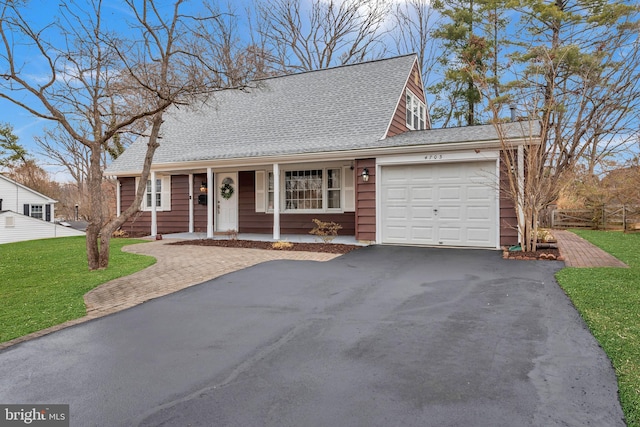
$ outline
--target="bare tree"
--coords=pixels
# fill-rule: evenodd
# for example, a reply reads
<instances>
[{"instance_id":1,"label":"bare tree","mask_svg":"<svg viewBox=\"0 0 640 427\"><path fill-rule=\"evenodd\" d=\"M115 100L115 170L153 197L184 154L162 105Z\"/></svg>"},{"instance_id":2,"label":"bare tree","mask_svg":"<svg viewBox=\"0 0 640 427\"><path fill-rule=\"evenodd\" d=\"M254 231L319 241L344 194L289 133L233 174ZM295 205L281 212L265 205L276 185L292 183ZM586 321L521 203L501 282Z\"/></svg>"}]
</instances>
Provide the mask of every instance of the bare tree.
<instances>
[{"instance_id":1,"label":"bare tree","mask_svg":"<svg viewBox=\"0 0 640 427\"><path fill-rule=\"evenodd\" d=\"M209 22L201 22L196 30L199 36L206 38L206 43L201 43L199 49L202 60L208 64L213 73L218 85L223 88L234 88L246 85L248 77L261 78L273 75L272 57L266 48L264 39L254 32L251 26L251 10L239 12L235 9L233 3L228 3L223 9L214 3L206 3L205 7L211 16L217 17ZM249 28L248 33L240 27L244 25Z\"/></svg>"},{"instance_id":2,"label":"bare tree","mask_svg":"<svg viewBox=\"0 0 640 427\"><path fill-rule=\"evenodd\" d=\"M524 250L535 249L539 213L558 198L563 187L569 182L575 168L582 163L592 174L597 165L636 136L639 118L640 78L640 62L638 33L637 8L613 2L586 2L567 0L552 2L529 0L520 4L521 26L518 30L519 50L510 54L512 79L505 87L505 94L496 96L491 79L492 73L485 67L474 72L474 83L486 101L503 144L505 168L504 172L509 184L509 195L518 210L518 228ZM504 134L504 117L500 114L512 103L517 104L525 119L539 123L539 132L529 133L529 141L519 150L513 150Z\"/></svg>"},{"instance_id":3,"label":"bare tree","mask_svg":"<svg viewBox=\"0 0 640 427\"><path fill-rule=\"evenodd\" d=\"M265 41L267 49L273 55L272 62L282 71L307 71L325 68L332 66L358 62L383 55L384 49L381 38L384 32L383 24L389 8L388 2L381 0L312 0L308 10L302 0L272 0L264 2L256 2L259 23L257 27Z\"/></svg>"},{"instance_id":4,"label":"bare tree","mask_svg":"<svg viewBox=\"0 0 640 427\"><path fill-rule=\"evenodd\" d=\"M549 166L546 162L549 147L540 137L539 127L537 121L527 121L512 123L506 123L499 119L499 108L494 108L495 118L494 124L501 144L501 176L506 185L502 195L513 202L516 212L518 234L522 251L535 251L537 246L537 239L540 213L548 206L550 198L559 193L566 182L565 178L567 170L551 172ZM513 127L520 128L521 140L518 145L512 144Z\"/></svg>"},{"instance_id":5,"label":"bare tree","mask_svg":"<svg viewBox=\"0 0 640 427\"><path fill-rule=\"evenodd\" d=\"M521 33L530 35L522 37L521 50L512 56L516 66L525 65L511 85L521 90L512 97L517 102L527 99L536 99L538 103L531 112L538 113L542 124L542 138L549 146L547 163L555 170L565 170L586 157L592 171L595 164L615 148L615 141L637 129L640 86L638 81L640 65L637 7L616 2L583 2L576 0L567 0L549 3L539 0L529 0L521 11L523 25Z\"/></svg>"},{"instance_id":6,"label":"bare tree","mask_svg":"<svg viewBox=\"0 0 640 427\"><path fill-rule=\"evenodd\" d=\"M429 84L434 69L445 53L438 39L432 37L432 30L439 24L441 17L434 8L431 0L409 0L397 4L391 15L395 30L391 34L395 42L396 50L400 53L418 53L423 83Z\"/></svg>"},{"instance_id":7,"label":"bare tree","mask_svg":"<svg viewBox=\"0 0 640 427\"><path fill-rule=\"evenodd\" d=\"M42 155L50 160L53 165L60 166L66 169L74 181L79 191L83 193L88 179L90 167L90 148L86 145L73 138L63 129L58 127L54 129L45 129L44 135L35 137L36 142L41 151ZM102 168L106 167L106 150L102 157Z\"/></svg>"},{"instance_id":8,"label":"bare tree","mask_svg":"<svg viewBox=\"0 0 640 427\"><path fill-rule=\"evenodd\" d=\"M207 40L194 34L193 28L202 28L201 23L217 18L212 16L196 17L182 13L184 0L177 0L167 9L150 0L126 0L124 4L133 18L129 26L131 34L119 33L108 28L103 19L103 4L101 0L87 0L87 3L69 2L61 3L57 19L42 28L37 28L25 18L19 2L5 1L0 2L0 96L36 116L57 123L70 137L89 149L89 166L86 180L89 194L89 225L87 229L87 253L89 269L107 268L109 257L109 244L112 233L140 208L154 153L160 142L160 129L165 111L173 105L191 103L193 99L211 92L217 85L213 68L201 60L198 39ZM142 122L150 125L146 133L147 149L135 200L119 217L104 218L103 199L103 163L105 150L112 145L115 138ZM32 79L24 69L27 56L35 53L47 64L46 78Z\"/></svg>"}]
</instances>

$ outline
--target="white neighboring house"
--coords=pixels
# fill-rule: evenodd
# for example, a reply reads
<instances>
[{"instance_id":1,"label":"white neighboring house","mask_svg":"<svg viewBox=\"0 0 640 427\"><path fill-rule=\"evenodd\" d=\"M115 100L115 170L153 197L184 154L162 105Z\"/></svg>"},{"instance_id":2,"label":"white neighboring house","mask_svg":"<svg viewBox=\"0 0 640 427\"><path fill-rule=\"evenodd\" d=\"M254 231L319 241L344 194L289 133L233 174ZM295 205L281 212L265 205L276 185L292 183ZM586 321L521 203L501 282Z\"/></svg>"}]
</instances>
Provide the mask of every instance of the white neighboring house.
<instances>
[{"instance_id":1,"label":"white neighboring house","mask_svg":"<svg viewBox=\"0 0 640 427\"><path fill-rule=\"evenodd\" d=\"M54 206L57 201L12 180L0 174L0 244L21 241L56 237L79 236L86 234L80 231L54 223Z\"/></svg>"}]
</instances>

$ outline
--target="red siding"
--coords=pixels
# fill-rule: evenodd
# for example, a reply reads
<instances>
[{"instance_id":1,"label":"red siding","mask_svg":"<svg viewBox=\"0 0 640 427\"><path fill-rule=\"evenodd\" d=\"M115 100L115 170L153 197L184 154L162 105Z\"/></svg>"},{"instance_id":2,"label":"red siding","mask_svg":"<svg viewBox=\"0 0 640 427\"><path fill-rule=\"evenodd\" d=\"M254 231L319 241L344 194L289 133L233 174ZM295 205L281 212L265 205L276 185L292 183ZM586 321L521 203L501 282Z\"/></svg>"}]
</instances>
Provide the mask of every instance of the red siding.
<instances>
[{"instance_id":1,"label":"red siding","mask_svg":"<svg viewBox=\"0 0 640 427\"><path fill-rule=\"evenodd\" d=\"M150 234L150 212L137 212L122 225L121 229L127 232L131 236L142 236ZM119 177L120 184L121 206L122 212L132 204L135 197L135 178L131 177Z\"/></svg>"},{"instance_id":2,"label":"red siding","mask_svg":"<svg viewBox=\"0 0 640 427\"><path fill-rule=\"evenodd\" d=\"M194 232L207 232L207 208L206 204L204 205L198 204L198 197L202 194L199 189L202 183L207 181L206 174L197 174L193 176L194 182L194 201L193 199L194 207ZM211 188L214 186L210 185L207 187ZM214 210L214 218L215 216L215 208Z\"/></svg>"},{"instance_id":3,"label":"red siding","mask_svg":"<svg viewBox=\"0 0 640 427\"><path fill-rule=\"evenodd\" d=\"M419 76L419 68L416 62L400 98L400 101L394 114L387 136L390 137L405 132L410 131L406 125L406 98L405 94L407 88L426 104L426 100L424 91L420 83L421 79L418 79L418 83L416 83L416 75ZM425 126L429 125L428 120Z\"/></svg>"},{"instance_id":4,"label":"red siding","mask_svg":"<svg viewBox=\"0 0 640 427\"><path fill-rule=\"evenodd\" d=\"M171 211L157 211L158 234L164 234L188 231L189 219L189 202L188 175L172 175L171 180ZM140 211L132 216L121 228L132 236L145 236L151 233L151 211ZM194 181L194 231L206 231L206 206L198 205L197 198L202 177L195 175ZM123 211L133 202L135 194L135 177L120 177L121 189L121 205ZM203 179L206 180L206 174Z\"/></svg>"},{"instance_id":5,"label":"red siding","mask_svg":"<svg viewBox=\"0 0 640 427\"><path fill-rule=\"evenodd\" d=\"M509 196L509 184L506 167L504 161L501 161L500 174L500 246L510 246L518 244L517 215L515 205L513 201Z\"/></svg>"},{"instance_id":6,"label":"red siding","mask_svg":"<svg viewBox=\"0 0 640 427\"><path fill-rule=\"evenodd\" d=\"M239 172L239 233L246 233L273 234L273 215L268 213L259 213L255 211L255 172L251 171ZM339 231L339 235L349 235L353 236L355 233L355 215L351 211L346 213L326 214L305 214L281 213L280 217L281 231L282 234L307 234L314 226L312 219L317 218L323 221L332 221L340 224L343 228Z\"/></svg>"},{"instance_id":7,"label":"red siding","mask_svg":"<svg viewBox=\"0 0 640 427\"><path fill-rule=\"evenodd\" d=\"M281 234L307 234L313 227L312 218L318 218L324 221L333 221L343 225L340 235L355 235L357 240L372 241L376 240L375 159L360 159L355 161L356 173L356 213L322 214L281 214ZM255 212L255 173L251 171L239 172L239 233L272 234L273 214ZM188 231L189 206L188 191L188 175L173 175L171 182L171 211L158 212L158 233L163 234ZM500 216L500 244L504 246L518 244L516 211L508 193L508 184L502 163L501 179ZM207 232L207 206L198 204L199 189L202 182L206 182L206 174L201 174L193 176L194 194L194 232ZM122 229L133 236L149 235L151 227L151 213L146 211L137 213L123 225ZM121 177L121 205L123 210L131 204L134 198L135 177ZM369 168L370 180L365 183L360 175L364 167Z\"/></svg>"},{"instance_id":8,"label":"red siding","mask_svg":"<svg viewBox=\"0 0 640 427\"><path fill-rule=\"evenodd\" d=\"M376 237L376 230L375 185L376 181L375 170L375 159L357 159L356 163L356 226L355 235L357 240L366 241L375 241ZM361 176L362 170L366 167L369 171L369 178L368 182L364 182Z\"/></svg>"}]
</instances>

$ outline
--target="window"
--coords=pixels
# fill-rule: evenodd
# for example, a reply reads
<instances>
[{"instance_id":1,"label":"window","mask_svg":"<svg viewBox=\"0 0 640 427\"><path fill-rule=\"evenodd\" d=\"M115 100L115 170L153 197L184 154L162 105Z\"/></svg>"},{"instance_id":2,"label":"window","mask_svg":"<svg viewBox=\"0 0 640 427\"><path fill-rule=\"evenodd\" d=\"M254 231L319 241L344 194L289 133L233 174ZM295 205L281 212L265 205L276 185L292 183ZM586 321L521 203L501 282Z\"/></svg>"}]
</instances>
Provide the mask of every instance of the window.
<instances>
[{"instance_id":1,"label":"window","mask_svg":"<svg viewBox=\"0 0 640 427\"><path fill-rule=\"evenodd\" d=\"M151 180L148 180L147 183L145 197L145 208L150 209L152 208L152 184ZM156 179L156 195L155 199L156 207L162 207L162 179Z\"/></svg>"},{"instance_id":2,"label":"window","mask_svg":"<svg viewBox=\"0 0 640 427\"><path fill-rule=\"evenodd\" d=\"M426 105L415 95L411 91L407 90L406 93L406 123L408 128L412 130L424 130L426 121Z\"/></svg>"},{"instance_id":3,"label":"window","mask_svg":"<svg viewBox=\"0 0 640 427\"><path fill-rule=\"evenodd\" d=\"M328 169L328 177L327 186L328 190L327 197L327 205L329 209L339 209L341 206L340 202L341 200L341 169Z\"/></svg>"},{"instance_id":4,"label":"window","mask_svg":"<svg viewBox=\"0 0 640 427\"><path fill-rule=\"evenodd\" d=\"M323 209L323 170L285 171L285 210L319 210Z\"/></svg>"},{"instance_id":5,"label":"window","mask_svg":"<svg viewBox=\"0 0 640 427\"><path fill-rule=\"evenodd\" d=\"M267 199L267 207L268 211L273 211L274 205L274 176L272 172L269 172L268 176Z\"/></svg>"},{"instance_id":6,"label":"window","mask_svg":"<svg viewBox=\"0 0 640 427\"><path fill-rule=\"evenodd\" d=\"M343 201L345 186L344 179L345 173L341 167L333 168L283 171L281 175L281 202L284 207L283 211L339 211L344 210ZM263 178L259 178L263 172L256 174L256 188L266 188L266 211L272 213L275 201L274 190L274 176L272 172L267 173L266 186ZM256 191L256 212L264 212L264 208L265 198L263 192ZM346 193L354 196L353 188ZM347 172L354 173L350 168L346 167ZM354 203L347 203L348 207Z\"/></svg>"},{"instance_id":7,"label":"window","mask_svg":"<svg viewBox=\"0 0 640 427\"><path fill-rule=\"evenodd\" d=\"M5 218L5 228L14 228L15 226L15 218L12 216L8 216L6 217Z\"/></svg>"},{"instance_id":8,"label":"window","mask_svg":"<svg viewBox=\"0 0 640 427\"><path fill-rule=\"evenodd\" d=\"M43 205L31 205L30 215L31 217L39 219L43 219Z\"/></svg>"},{"instance_id":9,"label":"window","mask_svg":"<svg viewBox=\"0 0 640 427\"><path fill-rule=\"evenodd\" d=\"M171 175L159 176L161 177L156 176L156 191L155 198L152 192L151 180L147 180L145 191L141 204L141 210L148 211L152 210L154 202L157 211L171 211ZM136 178L135 183L135 189L138 186L139 178Z\"/></svg>"}]
</instances>

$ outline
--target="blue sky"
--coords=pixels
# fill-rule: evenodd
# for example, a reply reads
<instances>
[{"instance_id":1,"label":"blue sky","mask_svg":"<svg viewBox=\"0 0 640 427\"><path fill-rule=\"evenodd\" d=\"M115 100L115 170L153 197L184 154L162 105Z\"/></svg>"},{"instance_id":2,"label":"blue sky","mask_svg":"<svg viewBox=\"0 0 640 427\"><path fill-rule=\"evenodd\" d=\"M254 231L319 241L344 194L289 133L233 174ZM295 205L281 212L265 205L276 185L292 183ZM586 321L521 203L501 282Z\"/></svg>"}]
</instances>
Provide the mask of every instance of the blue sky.
<instances>
[{"instance_id":1,"label":"blue sky","mask_svg":"<svg viewBox=\"0 0 640 427\"><path fill-rule=\"evenodd\" d=\"M38 118L21 108L6 100L0 99L0 123L7 123L13 127L14 134L19 137L19 142L52 174L53 178L59 181L67 181L67 176L63 169L46 164L47 159L39 155L34 138L38 136L42 136L46 127L55 127L55 123L47 120ZM58 1L52 4L52 0L30 0L23 12L25 17L34 28L41 28L54 20L58 11ZM103 23L110 28L114 28L123 33L128 31L127 20L131 15L131 11L119 0L103 0ZM47 78L47 64L34 51L20 58L20 62L25 65L22 69L23 74L34 80ZM240 15L246 15L246 6L251 4L251 0L236 0L231 3L231 9ZM194 0L187 5L197 11L202 8L200 0ZM50 35L52 43L62 42L62 38L58 36L52 31ZM173 1L168 0L161 3L157 1L156 4L172 5ZM391 5L403 0L389 0ZM219 2L221 7L227 7L227 2Z\"/></svg>"},{"instance_id":2,"label":"blue sky","mask_svg":"<svg viewBox=\"0 0 640 427\"><path fill-rule=\"evenodd\" d=\"M47 164L48 160L40 155L34 138L43 135L46 128L54 128L56 124L54 122L36 117L24 109L4 99L0 99L0 123L12 125L14 134L19 137L19 143L25 147L31 155L37 158L39 162L52 176L53 180L66 181L70 178L64 169ZM55 18L55 14L58 10L58 1L53 8L51 0L30 0L24 9L24 16L34 28L41 28L52 22ZM129 13L118 0L105 0L103 18L110 27L126 30L126 22L125 18ZM23 75L27 76L33 81L47 77L47 64L35 53L23 55L18 61L22 66ZM54 43L62 41L59 36L48 40ZM52 31L48 35L55 36L56 32Z\"/></svg>"}]
</instances>

